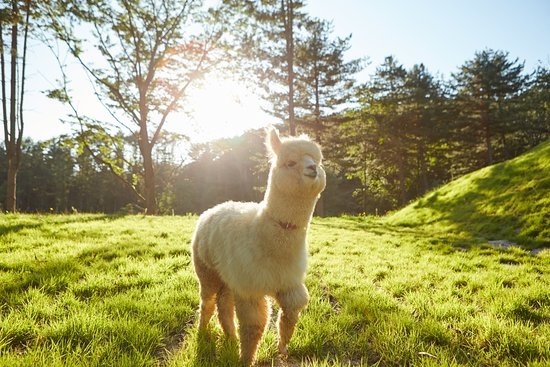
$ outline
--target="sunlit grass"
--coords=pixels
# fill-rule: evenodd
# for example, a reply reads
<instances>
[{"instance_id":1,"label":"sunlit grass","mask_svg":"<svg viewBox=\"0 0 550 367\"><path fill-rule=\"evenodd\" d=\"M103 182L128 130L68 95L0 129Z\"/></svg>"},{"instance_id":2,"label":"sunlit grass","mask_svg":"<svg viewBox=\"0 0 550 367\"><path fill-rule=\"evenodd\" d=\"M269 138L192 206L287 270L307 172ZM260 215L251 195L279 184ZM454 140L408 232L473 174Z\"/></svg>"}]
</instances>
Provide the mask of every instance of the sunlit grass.
<instances>
[{"instance_id":1,"label":"sunlit grass","mask_svg":"<svg viewBox=\"0 0 550 367\"><path fill-rule=\"evenodd\" d=\"M154 365L163 353L163 346L175 336L181 334L192 321L196 302L196 285L189 267L189 254L188 245L193 219L171 218L109 217L96 215L60 216L25 216L4 216L1 221L0 269L1 291L0 365L88 366L93 365Z\"/></svg>"},{"instance_id":2,"label":"sunlit grass","mask_svg":"<svg viewBox=\"0 0 550 367\"><path fill-rule=\"evenodd\" d=\"M315 366L480 365L490 366L543 365L550 363L548 340L550 333L550 250L534 255L520 248L500 249L458 234L388 224L377 218L342 217L313 220L310 236L310 263L307 281L311 300L301 319L290 345L289 365ZM91 215L64 216L4 215L0 220L0 365L13 366L235 366L238 359L237 343L225 338L217 323L213 322L208 333L199 336L195 323L198 300L197 284L190 264L189 241L196 217L118 217ZM272 321L259 349L259 366L283 365L277 359L275 325Z\"/></svg>"}]
</instances>

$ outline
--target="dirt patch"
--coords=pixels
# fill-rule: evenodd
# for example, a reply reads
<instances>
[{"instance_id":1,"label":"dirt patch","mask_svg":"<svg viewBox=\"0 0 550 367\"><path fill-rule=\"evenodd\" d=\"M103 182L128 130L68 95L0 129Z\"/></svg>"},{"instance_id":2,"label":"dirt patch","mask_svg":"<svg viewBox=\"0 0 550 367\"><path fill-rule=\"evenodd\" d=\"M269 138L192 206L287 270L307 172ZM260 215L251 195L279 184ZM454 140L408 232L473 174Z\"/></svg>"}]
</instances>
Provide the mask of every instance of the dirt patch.
<instances>
[{"instance_id":1,"label":"dirt patch","mask_svg":"<svg viewBox=\"0 0 550 367\"><path fill-rule=\"evenodd\" d=\"M516 245L516 244L510 241L506 240L492 240L487 242L489 243L489 244L498 248L502 248L506 249Z\"/></svg>"},{"instance_id":2,"label":"dirt patch","mask_svg":"<svg viewBox=\"0 0 550 367\"><path fill-rule=\"evenodd\" d=\"M171 335L167 338L163 347L158 348L155 354L157 358L156 366L160 367L164 366L168 363L170 356L174 354L183 347L187 333L188 328L194 324L191 322L185 324L182 330Z\"/></svg>"}]
</instances>

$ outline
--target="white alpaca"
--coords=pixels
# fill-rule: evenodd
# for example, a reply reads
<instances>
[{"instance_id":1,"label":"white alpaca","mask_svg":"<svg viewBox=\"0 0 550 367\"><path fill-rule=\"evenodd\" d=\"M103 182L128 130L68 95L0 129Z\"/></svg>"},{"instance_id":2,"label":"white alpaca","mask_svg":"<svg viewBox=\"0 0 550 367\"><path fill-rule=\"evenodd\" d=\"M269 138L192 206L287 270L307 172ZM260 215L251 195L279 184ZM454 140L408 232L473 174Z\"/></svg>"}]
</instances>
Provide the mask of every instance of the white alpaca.
<instances>
[{"instance_id":1,"label":"white alpaca","mask_svg":"<svg viewBox=\"0 0 550 367\"><path fill-rule=\"evenodd\" d=\"M307 262L306 235L316 202L326 183L325 172L321 166L322 154L318 145L305 137L280 139L277 131L273 128L267 133L266 144L271 156L271 165L267 189L263 201L259 203L226 202L204 212L199 218L191 244L193 261L200 285L200 315L199 328L204 331L217 305L219 321L225 333L231 337L236 337L234 317L235 309L239 322L240 354L242 362L250 366L254 361L257 347L268 320L269 306L266 296L274 298L280 306L278 321L278 347L281 354L285 354L301 309L307 304L309 296L304 284Z\"/></svg>"}]
</instances>

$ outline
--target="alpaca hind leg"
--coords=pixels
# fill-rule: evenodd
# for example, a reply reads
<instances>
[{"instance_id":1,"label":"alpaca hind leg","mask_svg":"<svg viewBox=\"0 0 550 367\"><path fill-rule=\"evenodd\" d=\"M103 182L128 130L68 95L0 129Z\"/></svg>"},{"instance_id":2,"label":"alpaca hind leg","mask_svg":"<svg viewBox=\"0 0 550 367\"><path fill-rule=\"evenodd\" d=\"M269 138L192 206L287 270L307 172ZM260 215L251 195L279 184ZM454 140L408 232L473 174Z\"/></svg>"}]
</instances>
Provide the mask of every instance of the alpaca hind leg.
<instances>
[{"instance_id":1,"label":"alpaca hind leg","mask_svg":"<svg viewBox=\"0 0 550 367\"><path fill-rule=\"evenodd\" d=\"M199 330L205 330L215 310L216 304L216 294L214 293L205 292L201 289L200 313Z\"/></svg>"},{"instance_id":2,"label":"alpaca hind leg","mask_svg":"<svg viewBox=\"0 0 550 367\"><path fill-rule=\"evenodd\" d=\"M217 301L218 317L222 328L224 332L227 336L232 338L236 338L235 323L234 316L235 318L235 303L233 294L230 289L226 285L219 291Z\"/></svg>"},{"instance_id":3,"label":"alpaca hind leg","mask_svg":"<svg viewBox=\"0 0 550 367\"><path fill-rule=\"evenodd\" d=\"M249 366L254 362L258 346L265 329L267 323L269 310L269 305L265 297L255 298L243 298L235 295L236 307L236 311L239 322L240 352L240 358L244 365Z\"/></svg>"},{"instance_id":4,"label":"alpaca hind leg","mask_svg":"<svg viewBox=\"0 0 550 367\"><path fill-rule=\"evenodd\" d=\"M223 286L223 284L216 272L210 269L199 259L195 257L194 262L196 272L199 279L200 293L200 313L199 330L205 330L216 308L216 300L217 294Z\"/></svg>"},{"instance_id":5,"label":"alpaca hind leg","mask_svg":"<svg viewBox=\"0 0 550 367\"><path fill-rule=\"evenodd\" d=\"M280 307L278 318L278 348L280 353L284 355L288 354L288 344L292 336L301 311L306 305L309 299L308 291L304 284L300 286L283 292L278 292L275 297Z\"/></svg>"}]
</instances>

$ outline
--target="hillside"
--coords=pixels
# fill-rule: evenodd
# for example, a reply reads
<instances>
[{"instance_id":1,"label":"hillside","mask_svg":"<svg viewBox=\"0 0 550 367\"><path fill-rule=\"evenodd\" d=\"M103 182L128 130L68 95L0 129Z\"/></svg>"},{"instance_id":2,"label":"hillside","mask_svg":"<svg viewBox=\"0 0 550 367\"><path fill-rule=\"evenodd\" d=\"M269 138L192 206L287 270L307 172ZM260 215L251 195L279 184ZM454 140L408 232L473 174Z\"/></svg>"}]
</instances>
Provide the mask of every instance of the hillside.
<instances>
[{"instance_id":1,"label":"hillside","mask_svg":"<svg viewBox=\"0 0 550 367\"><path fill-rule=\"evenodd\" d=\"M400 226L421 227L429 226L431 230L461 234L466 241L480 242L495 241L502 243L513 243L526 248L536 248L550 246L550 140L514 159L473 172L449 183L433 191L399 211L385 218L387 223Z\"/></svg>"}]
</instances>

